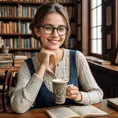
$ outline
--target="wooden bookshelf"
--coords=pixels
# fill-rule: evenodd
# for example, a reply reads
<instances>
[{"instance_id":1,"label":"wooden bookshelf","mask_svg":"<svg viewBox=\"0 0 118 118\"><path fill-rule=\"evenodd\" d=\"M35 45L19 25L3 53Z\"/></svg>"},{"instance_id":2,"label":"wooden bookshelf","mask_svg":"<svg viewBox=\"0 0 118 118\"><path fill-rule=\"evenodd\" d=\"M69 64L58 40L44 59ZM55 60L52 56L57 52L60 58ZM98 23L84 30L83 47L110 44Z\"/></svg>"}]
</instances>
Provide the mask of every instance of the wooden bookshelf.
<instances>
[{"instance_id":1,"label":"wooden bookshelf","mask_svg":"<svg viewBox=\"0 0 118 118\"><path fill-rule=\"evenodd\" d=\"M37 9L41 4L45 2L49 2L51 0L0 0L0 42L2 42L5 46L9 46L10 48L10 52L14 53L15 54L22 52L24 52L25 56L28 51L28 56L30 52L31 53L38 52L40 49L40 43L34 39L32 37L30 29L29 31L29 27L31 20L32 20ZM81 21L82 16L81 12L82 6L82 0L53 0L53 1L61 3L67 10L69 15L71 28L71 35L68 41L68 46L65 48L69 48L81 50L82 40L82 35L81 37L82 31L82 19ZM11 6L12 3L12 8Z\"/></svg>"}]
</instances>

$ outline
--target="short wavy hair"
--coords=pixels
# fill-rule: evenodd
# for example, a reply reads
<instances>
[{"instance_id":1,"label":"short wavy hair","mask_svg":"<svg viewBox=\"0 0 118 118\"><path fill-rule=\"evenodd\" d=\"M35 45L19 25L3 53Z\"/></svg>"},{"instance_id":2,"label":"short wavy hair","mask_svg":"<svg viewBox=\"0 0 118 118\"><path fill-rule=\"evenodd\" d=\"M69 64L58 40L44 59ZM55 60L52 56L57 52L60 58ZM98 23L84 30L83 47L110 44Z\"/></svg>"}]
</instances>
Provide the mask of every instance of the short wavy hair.
<instances>
[{"instance_id":1,"label":"short wavy hair","mask_svg":"<svg viewBox=\"0 0 118 118\"><path fill-rule=\"evenodd\" d=\"M68 11L64 8L65 7L60 4L55 2L51 2L49 3L45 3L43 4L38 8L33 20L32 21L30 25L30 30L32 31L32 35L35 39L40 40L40 37L37 37L34 31L35 26L36 27L40 27L42 23L46 17L49 13L58 13L63 16L64 20L65 19L68 30L66 35L65 44L68 39L70 35L70 28L69 17L67 12Z\"/></svg>"}]
</instances>

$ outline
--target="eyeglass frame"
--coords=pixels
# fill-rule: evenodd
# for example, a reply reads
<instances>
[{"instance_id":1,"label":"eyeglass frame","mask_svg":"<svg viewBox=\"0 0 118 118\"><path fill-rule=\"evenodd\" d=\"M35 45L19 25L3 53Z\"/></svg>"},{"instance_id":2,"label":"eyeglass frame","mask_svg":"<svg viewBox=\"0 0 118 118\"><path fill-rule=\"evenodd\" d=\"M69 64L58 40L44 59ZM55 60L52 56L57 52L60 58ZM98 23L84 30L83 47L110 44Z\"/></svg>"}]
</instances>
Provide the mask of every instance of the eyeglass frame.
<instances>
[{"instance_id":1,"label":"eyeglass frame","mask_svg":"<svg viewBox=\"0 0 118 118\"><path fill-rule=\"evenodd\" d=\"M68 29L65 25L61 25L58 27L57 28L52 25L48 24L44 25L40 25L42 26L39 26L43 28L45 33L49 35L53 33L55 29L56 29L59 36L62 36L66 34L68 30ZM59 30L60 27L64 27L66 30L65 34L61 35L60 35L58 30ZM45 28L46 26L50 26L52 28L52 32L50 33L45 32Z\"/></svg>"}]
</instances>

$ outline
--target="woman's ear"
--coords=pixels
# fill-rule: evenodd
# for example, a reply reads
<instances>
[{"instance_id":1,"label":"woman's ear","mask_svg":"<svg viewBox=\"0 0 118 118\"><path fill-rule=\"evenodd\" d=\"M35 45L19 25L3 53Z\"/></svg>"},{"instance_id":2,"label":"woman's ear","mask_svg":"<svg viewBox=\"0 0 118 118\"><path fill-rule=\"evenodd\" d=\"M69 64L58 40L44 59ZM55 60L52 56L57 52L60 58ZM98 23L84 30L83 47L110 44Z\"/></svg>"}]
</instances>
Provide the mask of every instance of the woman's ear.
<instances>
[{"instance_id":1,"label":"woman's ear","mask_svg":"<svg viewBox=\"0 0 118 118\"><path fill-rule=\"evenodd\" d=\"M35 27L34 29L34 33L35 33L37 37L40 37L40 33L39 29Z\"/></svg>"}]
</instances>

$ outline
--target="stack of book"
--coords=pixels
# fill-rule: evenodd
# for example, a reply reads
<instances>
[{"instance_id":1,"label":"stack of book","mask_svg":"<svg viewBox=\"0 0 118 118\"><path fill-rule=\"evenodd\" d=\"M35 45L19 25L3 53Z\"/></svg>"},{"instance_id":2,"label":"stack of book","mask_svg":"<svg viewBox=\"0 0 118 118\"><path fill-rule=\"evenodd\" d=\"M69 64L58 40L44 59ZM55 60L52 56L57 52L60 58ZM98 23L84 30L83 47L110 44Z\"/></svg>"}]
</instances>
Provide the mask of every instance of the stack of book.
<instances>
[{"instance_id":1,"label":"stack of book","mask_svg":"<svg viewBox=\"0 0 118 118\"><path fill-rule=\"evenodd\" d=\"M24 62L24 60L28 58L27 56L23 55L18 55L14 56L14 60L13 58L14 62L14 67L19 68L22 63Z\"/></svg>"},{"instance_id":2,"label":"stack of book","mask_svg":"<svg viewBox=\"0 0 118 118\"><path fill-rule=\"evenodd\" d=\"M0 69L5 68L11 68L13 64L12 55L13 54L7 53L0 53Z\"/></svg>"}]
</instances>

